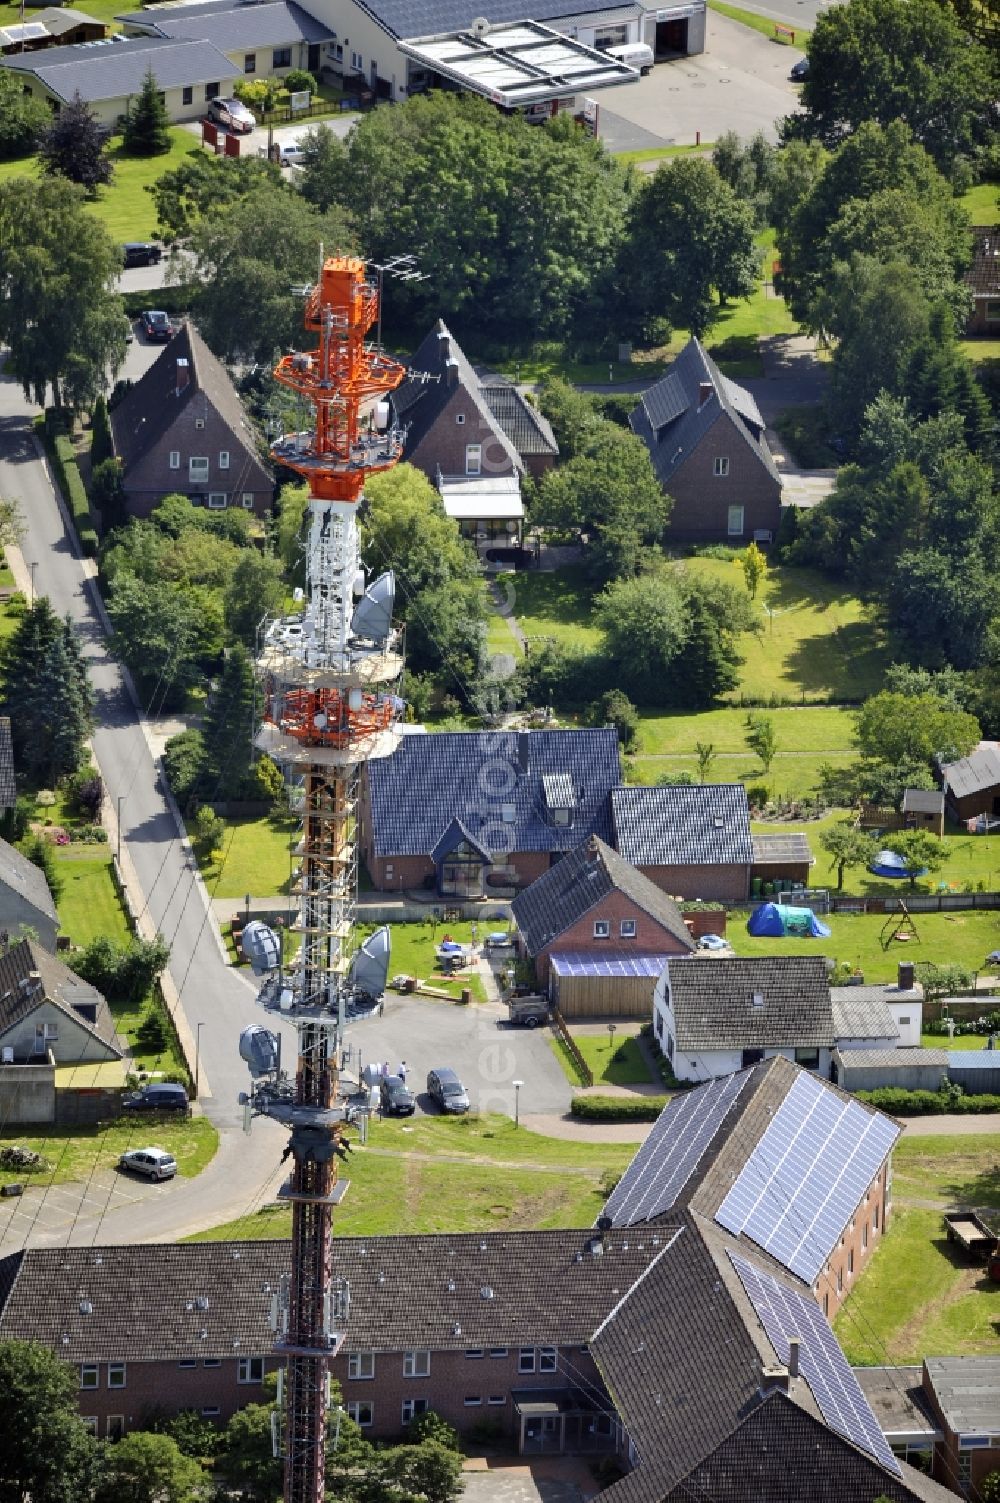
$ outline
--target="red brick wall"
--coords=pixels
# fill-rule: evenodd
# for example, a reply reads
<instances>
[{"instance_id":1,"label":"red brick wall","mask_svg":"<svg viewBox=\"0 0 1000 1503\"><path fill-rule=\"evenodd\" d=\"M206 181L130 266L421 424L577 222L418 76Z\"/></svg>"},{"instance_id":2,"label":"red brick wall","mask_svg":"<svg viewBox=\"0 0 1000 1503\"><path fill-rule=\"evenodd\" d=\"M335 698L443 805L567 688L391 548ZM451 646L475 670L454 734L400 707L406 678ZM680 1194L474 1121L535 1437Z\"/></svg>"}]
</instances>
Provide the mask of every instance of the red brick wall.
<instances>
[{"instance_id":1,"label":"red brick wall","mask_svg":"<svg viewBox=\"0 0 1000 1503\"><path fill-rule=\"evenodd\" d=\"M886 1224L886 1210L885 1191L887 1167L883 1167L859 1205L840 1242L821 1272L814 1288L815 1296L831 1321L849 1295L882 1240ZM867 1227L867 1247L864 1241ZM853 1271L850 1265L853 1253Z\"/></svg>"},{"instance_id":2,"label":"red brick wall","mask_svg":"<svg viewBox=\"0 0 1000 1503\"><path fill-rule=\"evenodd\" d=\"M726 933L727 919L727 912L724 908L715 910L691 910L683 913L685 924L689 926L693 937L698 939L707 934L714 934L724 937Z\"/></svg>"},{"instance_id":3,"label":"red brick wall","mask_svg":"<svg viewBox=\"0 0 1000 1503\"><path fill-rule=\"evenodd\" d=\"M362 847L366 866L374 888L379 891L396 892L407 889L423 888L425 878L435 874L434 864L429 855L379 856L373 854L369 837L364 834ZM506 864L514 867L517 887L525 887L549 869L551 857L548 852L513 853L509 858L498 859L497 866ZM502 890L498 884L484 888L486 898Z\"/></svg>"},{"instance_id":4,"label":"red brick wall","mask_svg":"<svg viewBox=\"0 0 1000 1503\"><path fill-rule=\"evenodd\" d=\"M691 900L700 899L722 899L730 901L741 901L749 896L749 867L740 865L705 865L686 866L644 866L639 869L667 894Z\"/></svg>"},{"instance_id":5,"label":"red brick wall","mask_svg":"<svg viewBox=\"0 0 1000 1503\"><path fill-rule=\"evenodd\" d=\"M730 541L736 546L745 546L752 538L755 530L764 529L776 533L780 519L780 483L771 476L741 432L736 422L722 411L700 444L672 475L666 488L674 502L665 536L676 541ZM728 532L728 507L741 504L744 508L744 532L730 539ZM728 457L730 470L724 478L713 474L715 457ZM671 442L669 433L662 442L668 447Z\"/></svg>"},{"instance_id":6,"label":"red brick wall","mask_svg":"<svg viewBox=\"0 0 1000 1503\"><path fill-rule=\"evenodd\" d=\"M405 452L407 461L424 472L433 483L439 468L444 476L466 475L466 445L481 445L481 475L506 476L516 473L516 468L507 449L498 437L493 425L484 418L471 394L456 381L452 394L442 408L432 426L420 439L414 448Z\"/></svg>"},{"instance_id":7,"label":"red brick wall","mask_svg":"<svg viewBox=\"0 0 1000 1503\"><path fill-rule=\"evenodd\" d=\"M200 1412L203 1408L217 1406L221 1412L212 1419L223 1426L239 1408L263 1401L264 1391L260 1384L242 1384L238 1382L238 1361L224 1359L218 1368L206 1368L201 1358L196 1368L180 1368L176 1361L148 1362L128 1362L126 1353L122 1353L126 1364L126 1383L124 1389L108 1389L108 1364L99 1363L99 1387L95 1390L80 1390L79 1409L82 1416L97 1416L99 1436L106 1436L108 1415L123 1416L126 1431L143 1428L151 1414L159 1409L172 1414L189 1408ZM279 1364L271 1355L265 1365L269 1371Z\"/></svg>"},{"instance_id":8,"label":"red brick wall","mask_svg":"<svg viewBox=\"0 0 1000 1503\"><path fill-rule=\"evenodd\" d=\"M617 891L596 903L587 913L544 948L536 958L536 971L540 985L547 985L550 955L554 952L584 951L596 956L618 950L631 950L637 953L684 954L687 950L676 937L653 919L628 897ZM600 919L608 920L612 928L608 939L599 939L594 936L594 922ZM620 932L621 919L633 919L637 925L635 938L622 938Z\"/></svg>"}]
</instances>

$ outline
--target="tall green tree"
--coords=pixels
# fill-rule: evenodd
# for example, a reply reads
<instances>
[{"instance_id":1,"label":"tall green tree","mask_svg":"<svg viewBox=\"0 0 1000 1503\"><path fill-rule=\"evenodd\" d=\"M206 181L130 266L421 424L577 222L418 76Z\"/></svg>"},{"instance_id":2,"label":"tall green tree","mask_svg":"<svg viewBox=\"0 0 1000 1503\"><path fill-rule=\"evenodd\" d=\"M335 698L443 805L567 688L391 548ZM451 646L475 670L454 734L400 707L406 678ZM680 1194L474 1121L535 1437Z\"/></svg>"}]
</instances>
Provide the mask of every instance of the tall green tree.
<instances>
[{"instance_id":1,"label":"tall green tree","mask_svg":"<svg viewBox=\"0 0 1000 1503\"><path fill-rule=\"evenodd\" d=\"M145 701L164 708L182 705L189 689L204 679L205 615L202 602L194 591L178 589L168 583L150 583L125 574L114 581L107 607L114 629L112 644L116 653L131 671Z\"/></svg>"},{"instance_id":2,"label":"tall green tree","mask_svg":"<svg viewBox=\"0 0 1000 1503\"><path fill-rule=\"evenodd\" d=\"M340 201L344 191L344 182L348 167L348 154L344 142L328 126L321 124L307 134L303 141L303 158L299 173L299 188L304 198L323 214Z\"/></svg>"},{"instance_id":3,"label":"tall green tree","mask_svg":"<svg viewBox=\"0 0 1000 1503\"><path fill-rule=\"evenodd\" d=\"M802 92L805 130L832 144L867 122L903 121L947 172L959 154L968 154L987 139L997 90L997 55L972 41L953 10L932 0L851 0L819 14L808 48L810 70Z\"/></svg>"},{"instance_id":4,"label":"tall green tree","mask_svg":"<svg viewBox=\"0 0 1000 1503\"><path fill-rule=\"evenodd\" d=\"M840 820L820 834L820 845L830 857L836 869L838 893L843 890L845 872L848 868L869 865L878 854L878 845L873 836L860 829L852 820Z\"/></svg>"},{"instance_id":5,"label":"tall green tree","mask_svg":"<svg viewBox=\"0 0 1000 1503\"><path fill-rule=\"evenodd\" d=\"M744 739L748 747L759 759L765 776L768 774L777 749L777 738L773 718L758 712L750 712L745 719L745 730Z\"/></svg>"},{"instance_id":6,"label":"tall green tree","mask_svg":"<svg viewBox=\"0 0 1000 1503\"><path fill-rule=\"evenodd\" d=\"M945 862L946 850L944 842L927 830L893 831L884 838L885 847L901 857L908 868L911 891L915 888L918 873L924 868L928 875L938 871Z\"/></svg>"},{"instance_id":7,"label":"tall green tree","mask_svg":"<svg viewBox=\"0 0 1000 1503\"><path fill-rule=\"evenodd\" d=\"M8 70L0 70L0 159L7 160L29 155L41 134L51 122L51 114L44 100L32 94L26 94L18 75Z\"/></svg>"},{"instance_id":8,"label":"tall green tree","mask_svg":"<svg viewBox=\"0 0 1000 1503\"><path fill-rule=\"evenodd\" d=\"M20 381L26 396L42 405L51 400L77 407L91 405L110 373L114 373L125 358L127 320L116 287L120 269L120 252L99 220L84 208L82 190L58 177L37 181L21 177L0 184L0 261L5 271L0 283L0 337L10 350L7 370Z\"/></svg>"},{"instance_id":9,"label":"tall green tree","mask_svg":"<svg viewBox=\"0 0 1000 1503\"><path fill-rule=\"evenodd\" d=\"M41 598L22 616L2 653L3 705L10 718L15 762L32 780L51 785L78 767L93 724L93 694L74 630L68 617L63 621L56 617L46 596Z\"/></svg>"},{"instance_id":10,"label":"tall green tree","mask_svg":"<svg viewBox=\"0 0 1000 1503\"><path fill-rule=\"evenodd\" d=\"M133 156L148 157L166 154L169 150L171 142L168 116L164 100L151 65L147 71L140 91L126 112L123 134L123 146L126 153Z\"/></svg>"},{"instance_id":11,"label":"tall green tree","mask_svg":"<svg viewBox=\"0 0 1000 1503\"><path fill-rule=\"evenodd\" d=\"M219 683L211 699L203 730L207 767L207 781L223 789L222 796L237 796L250 771L253 755L253 740L258 718L258 704L252 663L245 648L239 642L228 653Z\"/></svg>"},{"instance_id":12,"label":"tall green tree","mask_svg":"<svg viewBox=\"0 0 1000 1503\"><path fill-rule=\"evenodd\" d=\"M619 261L621 316L628 324L648 326L651 320L663 318L700 336L711 326L715 312L734 299L749 297L756 286L760 260L754 242L754 212L722 178L709 161L689 156L661 166L641 187L632 204Z\"/></svg>"},{"instance_id":13,"label":"tall green tree","mask_svg":"<svg viewBox=\"0 0 1000 1503\"><path fill-rule=\"evenodd\" d=\"M92 466L96 466L109 458L113 457L114 449L106 399L103 392L98 394L92 411L90 456Z\"/></svg>"},{"instance_id":14,"label":"tall green tree","mask_svg":"<svg viewBox=\"0 0 1000 1503\"><path fill-rule=\"evenodd\" d=\"M285 591L280 561L273 556L260 553L255 549L244 549L235 564L225 589L223 604L227 631L232 638L251 649L256 647L261 623L264 618L277 616L282 608Z\"/></svg>"},{"instance_id":15,"label":"tall green tree","mask_svg":"<svg viewBox=\"0 0 1000 1503\"><path fill-rule=\"evenodd\" d=\"M260 191L283 191L282 174L279 166L256 156L220 157L210 156L195 146L179 165L162 174L150 188L156 210L160 235L169 242L186 238L203 216L214 216L240 199Z\"/></svg>"},{"instance_id":16,"label":"tall green tree","mask_svg":"<svg viewBox=\"0 0 1000 1503\"><path fill-rule=\"evenodd\" d=\"M208 1497L209 1486L199 1462L183 1454L174 1439L168 1435L139 1430L128 1434L118 1442L103 1446L99 1481L93 1503L200 1503Z\"/></svg>"},{"instance_id":17,"label":"tall green tree","mask_svg":"<svg viewBox=\"0 0 1000 1503\"><path fill-rule=\"evenodd\" d=\"M38 137L38 158L47 173L58 175L84 188L89 196L94 197L98 188L112 182L113 167L106 150L109 132L99 121L96 114L77 92L69 103L62 106L50 124Z\"/></svg>"},{"instance_id":18,"label":"tall green tree","mask_svg":"<svg viewBox=\"0 0 1000 1503\"><path fill-rule=\"evenodd\" d=\"M80 1503L90 1495L97 1449L78 1414L78 1372L38 1342L0 1341L0 1498L6 1503Z\"/></svg>"},{"instance_id":19,"label":"tall green tree","mask_svg":"<svg viewBox=\"0 0 1000 1503\"><path fill-rule=\"evenodd\" d=\"M898 763L913 761L929 764L936 760L951 761L967 756L981 738L981 729L975 717L967 712L954 709L934 695L907 695L884 691L868 699L857 714L855 738L862 756Z\"/></svg>"}]
</instances>

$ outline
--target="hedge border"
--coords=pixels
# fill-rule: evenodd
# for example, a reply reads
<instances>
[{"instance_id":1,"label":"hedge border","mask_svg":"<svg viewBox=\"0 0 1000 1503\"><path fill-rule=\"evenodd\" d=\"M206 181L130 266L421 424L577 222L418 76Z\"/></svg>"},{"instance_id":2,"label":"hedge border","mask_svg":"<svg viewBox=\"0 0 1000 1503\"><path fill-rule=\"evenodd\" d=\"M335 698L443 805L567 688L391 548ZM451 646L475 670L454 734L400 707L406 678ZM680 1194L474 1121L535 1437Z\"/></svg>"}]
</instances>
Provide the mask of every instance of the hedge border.
<instances>
[{"instance_id":1,"label":"hedge border","mask_svg":"<svg viewBox=\"0 0 1000 1503\"><path fill-rule=\"evenodd\" d=\"M854 1093L856 1099L892 1115L904 1116L945 1114L970 1115L1000 1112L1000 1096L994 1094L956 1095L951 1092L923 1090L908 1090L897 1087L882 1087L867 1091L860 1090Z\"/></svg>"},{"instance_id":2,"label":"hedge border","mask_svg":"<svg viewBox=\"0 0 1000 1503\"><path fill-rule=\"evenodd\" d=\"M665 1096L646 1096L631 1098L599 1095L579 1096L574 1097L571 1106L571 1115L584 1121L603 1122L653 1122L659 1117L669 1098Z\"/></svg>"},{"instance_id":3,"label":"hedge border","mask_svg":"<svg viewBox=\"0 0 1000 1503\"><path fill-rule=\"evenodd\" d=\"M86 556L93 557L98 553L99 541L90 510L89 501L69 435L62 429L62 418L51 409L47 409L45 415L35 420L58 485L71 516L81 549Z\"/></svg>"}]
</instances>

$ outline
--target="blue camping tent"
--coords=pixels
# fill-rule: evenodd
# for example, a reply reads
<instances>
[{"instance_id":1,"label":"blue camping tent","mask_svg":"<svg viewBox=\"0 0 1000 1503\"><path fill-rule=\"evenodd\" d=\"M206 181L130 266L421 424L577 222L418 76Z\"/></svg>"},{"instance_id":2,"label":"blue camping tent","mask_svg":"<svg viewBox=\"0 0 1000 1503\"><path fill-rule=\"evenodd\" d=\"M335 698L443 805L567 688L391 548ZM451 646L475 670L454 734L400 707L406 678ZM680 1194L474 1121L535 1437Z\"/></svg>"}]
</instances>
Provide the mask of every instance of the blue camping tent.
<instances>
[{"instance_id":1,"label":"blue camping tent","mask_svg":"<svg viewBox=\"0 0 1000 1503\"><path fill-rule=\"evenodd\" d=\"M830 937L831 929L817 919L810 907L792 907L770 903L764 903L754 910L747 924L748 933L759 936L769 936Z\"/></svg>"},{"instance_id":2,"label":"blue camping tent","mask_svg":"<svg viewBox=\"0 0 1000 1503\"><path fill-rule=\"evenodd\" d=\"M926 875L928 868L909 868L901 855L889 850L881 850L876 859L869 867L869 871L878 876L893 879L909 879Z\"/></svg>"}]
</instances>

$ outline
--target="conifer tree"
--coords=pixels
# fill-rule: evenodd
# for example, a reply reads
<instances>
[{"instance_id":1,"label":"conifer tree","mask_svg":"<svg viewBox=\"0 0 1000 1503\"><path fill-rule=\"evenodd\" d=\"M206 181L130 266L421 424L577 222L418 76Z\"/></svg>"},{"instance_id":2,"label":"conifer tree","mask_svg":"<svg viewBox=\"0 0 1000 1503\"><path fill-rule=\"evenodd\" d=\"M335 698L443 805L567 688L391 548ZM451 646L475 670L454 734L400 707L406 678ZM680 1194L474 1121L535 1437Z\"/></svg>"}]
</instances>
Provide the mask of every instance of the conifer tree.
<instances>
[{"instance_id":1,"label":"conifer tree","mask_svg":"<svg viewBox=\"0 0 1000 1503\"><path fill-rule=\"evenodd\" d=\"M149 157L167 153L170 147L169 120L163 98L151 67L147 70L142 87L126 114L123 136L123 150L130 155Z\"/></svg>"}]
</instances>

